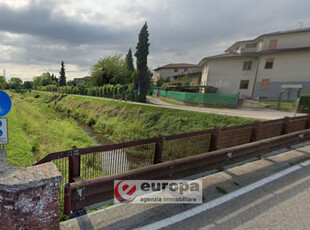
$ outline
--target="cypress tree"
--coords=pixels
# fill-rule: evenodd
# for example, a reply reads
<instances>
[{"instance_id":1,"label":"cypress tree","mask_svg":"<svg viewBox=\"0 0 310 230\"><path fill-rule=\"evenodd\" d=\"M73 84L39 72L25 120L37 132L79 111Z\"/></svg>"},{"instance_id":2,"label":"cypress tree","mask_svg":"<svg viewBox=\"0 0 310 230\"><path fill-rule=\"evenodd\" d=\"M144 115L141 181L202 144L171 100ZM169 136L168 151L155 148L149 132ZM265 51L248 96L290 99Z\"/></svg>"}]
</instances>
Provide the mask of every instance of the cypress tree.
<instances>
[{"instance_id":1,"label":"cypress tree","mask_svg":"<svg viewBox=\"0 0 310 230\"><path fill-rule=\"evenodd\" d=\"M134 70L134 66L133 61L132 51L131 48L130 48L126 56L125 60L127 67L131 74Z\"/></svg>"},{"instance_id":2,"label":"cypress tree","mask_svg":"<svg viewBox=\"0 0 310 230\"><path fill-rule=\"evenodd\" d=\"M149 35L147 23L145 22L139 34L139 39L136 48L136 53L135 53L137 69L138 73L138 81L136 85L136 87L141 89L140 92L138 99L139 102L146 102L146 99L147 89L150 83L149 73L148 72L147 59L149 52L149 45L150 47L149 39Z\"/></svg>"},{"instance_id":3,"label":"cypress tree","mask_svg":"<svg viewBox=\"0 0 310 230\"><path fill-rule=\"evenodd\" d=\"M61 68L59 82L59 86L66 86L66 81L64 63L62 60L61 64Z\"/></svg>"}]
</instances>

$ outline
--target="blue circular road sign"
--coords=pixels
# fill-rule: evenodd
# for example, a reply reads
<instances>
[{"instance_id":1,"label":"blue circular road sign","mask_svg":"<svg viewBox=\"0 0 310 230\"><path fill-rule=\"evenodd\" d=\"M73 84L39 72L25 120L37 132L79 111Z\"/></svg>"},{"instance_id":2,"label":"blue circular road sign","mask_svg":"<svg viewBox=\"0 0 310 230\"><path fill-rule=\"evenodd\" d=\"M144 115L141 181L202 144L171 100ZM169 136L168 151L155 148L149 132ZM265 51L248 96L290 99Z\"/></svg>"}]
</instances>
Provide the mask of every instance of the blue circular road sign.
<instances>
[{"instance_id":1,"label":"blue circular road sign","mask_svg":"<svg viewBox=\"0 0 310 230\"><path fill-rule=\"evenodd\" d=\"M12 102L8 94L3 91L0 90L0 117L3 117L8 114L11 108L12 104Z\"/></svg>"}]
</instances>

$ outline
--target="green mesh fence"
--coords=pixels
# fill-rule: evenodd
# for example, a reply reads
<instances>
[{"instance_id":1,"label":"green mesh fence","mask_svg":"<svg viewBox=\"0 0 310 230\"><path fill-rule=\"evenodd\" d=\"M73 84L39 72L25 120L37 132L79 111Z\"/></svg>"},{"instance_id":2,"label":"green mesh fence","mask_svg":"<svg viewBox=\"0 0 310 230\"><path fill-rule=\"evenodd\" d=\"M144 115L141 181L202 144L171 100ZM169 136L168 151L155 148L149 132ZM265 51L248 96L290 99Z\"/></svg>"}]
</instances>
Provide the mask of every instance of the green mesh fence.
<instances>
[{"instance_id":1,"label":"green mesh fence","mask_svg":"<svg viewBox=\"0 0 310 230\"><path fill-rule=\"evenodd\" d=\"M194 93L183 92L169 91L161 90L160 92L160 96L171 98L187 102L200 103L208 104L225 105L235 106L237 104L238 96L234 94L214 94ZM157 94L158 93L158 89L154 89L152 93Z\"/></svg>"}]
</instances>

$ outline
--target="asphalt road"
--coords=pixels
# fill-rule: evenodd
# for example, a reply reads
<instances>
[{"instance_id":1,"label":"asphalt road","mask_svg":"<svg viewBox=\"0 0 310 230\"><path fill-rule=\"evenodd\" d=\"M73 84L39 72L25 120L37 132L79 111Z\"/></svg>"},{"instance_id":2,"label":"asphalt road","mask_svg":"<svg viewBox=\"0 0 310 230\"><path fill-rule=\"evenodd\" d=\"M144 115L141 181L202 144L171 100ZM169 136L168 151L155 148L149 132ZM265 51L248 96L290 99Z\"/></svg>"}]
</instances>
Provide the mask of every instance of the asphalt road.
<instances>
[{"instance_id":1,"label":"asphalt road","mask_svg":"<svg viewBox=\"0 0 310 230\"><path fill-rule=\"evenodd\" d=\"M167 108L182 110L193 111L208 113L227 115L232 116L236 116L248 118L262 119L267 120L280 119L286 117L293 117L295 113L291 112L287 112L279 111L268 109L237 109L215 108L210 108L194 107L178 105L174 105L164 102L159 99L152 97L147 97L149 102L150 103L142 103L136 102L115 100L123 103L136 104L138 105L149 106ZM89 96L75 95L81 97L86 97L104 100L113 100L113 99L97 97ZM297 114L297 116L301 116L306 114Z\"/></svg>"},{"instance_id":2,"label":"asphalt road","mask_svg":"<svg viewBox=\"0 0 310 230\"><path fill-rule=\"evenodd\" d=\"M249 109L243 108L245 109L236 109L214 108L210 108L192 107L188 106L176 105L169 104L160 100L160 99L152 97L147 97L149 102L155 105L160 107L177 109L184 110L202 112L210 113L227 115L243 117L250 118L265 119L267 120L278 119L282 118L286 116L290 117L294 116L294 112L287 112L279 111L268 109L255 109L253 108ZM300 115L304 115L302 114L297 114Z\"/></svg>"},{"instance_id":3,"label":"asphalt road","mask_svg":"<svg viewBox=\"0 0 310 230\"><path fill-rule=\"evenodd\" d=\"M305 230L310 229L310 166L306 166L299 170L289 174L271 183L265 185L228 202L189 218L162 229L183 229L224 230L235 229L240 230L273 229L284 229Z\"/></svg>"}]
</instances>

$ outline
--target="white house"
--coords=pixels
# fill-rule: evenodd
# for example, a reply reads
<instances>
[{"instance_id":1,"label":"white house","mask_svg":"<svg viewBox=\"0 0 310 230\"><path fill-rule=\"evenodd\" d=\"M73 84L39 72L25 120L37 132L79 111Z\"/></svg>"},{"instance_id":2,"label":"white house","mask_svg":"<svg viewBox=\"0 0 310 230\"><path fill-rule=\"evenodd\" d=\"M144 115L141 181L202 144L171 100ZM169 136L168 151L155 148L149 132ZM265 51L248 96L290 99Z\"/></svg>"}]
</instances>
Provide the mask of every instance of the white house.
<instances>
[{"instance_id":1,"label":"white house","mask_svg":"<svg viewBox=\"0 0 310 230\"><path fill-rule=\"evenodd\" d=\"M281 92L284 91L284 99L295 99L300 86L302 86L301 93L310 93L310 28L264 34L252 40L238 41L226 50L224 54L203 58L198 65L202 67L202 72L201 85L210 85L218 88L218 93L225 94L234 94L239 93L244 97L256 97L274 99L278 98Z\"/></svg>"},{"instance_id":2,"label":"white house","mask_svg":"<svg viewBox=\"0 0 310 230\"><path fill-rule=\"evenodd\" d=\"M175 81L174 76L175 78L188 74L186 75L191 75L195 74L200 76L201 74L201 67L195 64L181 63L172 63L157 68L153 70L155 71L153 77L155 83L160 78L170 78L172 82L174 79Z\"/></svg>"}]
</instances>

